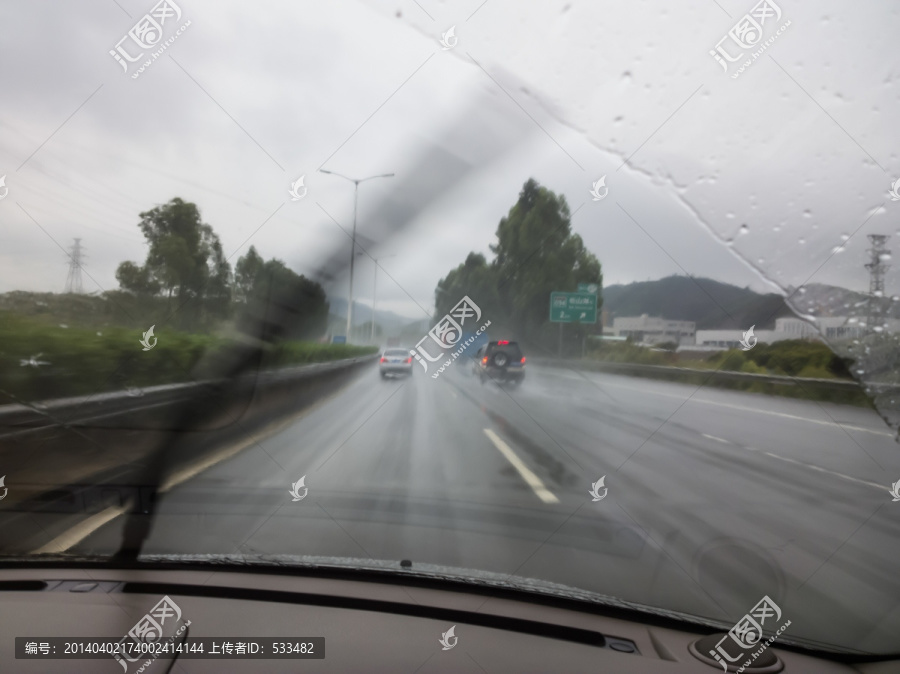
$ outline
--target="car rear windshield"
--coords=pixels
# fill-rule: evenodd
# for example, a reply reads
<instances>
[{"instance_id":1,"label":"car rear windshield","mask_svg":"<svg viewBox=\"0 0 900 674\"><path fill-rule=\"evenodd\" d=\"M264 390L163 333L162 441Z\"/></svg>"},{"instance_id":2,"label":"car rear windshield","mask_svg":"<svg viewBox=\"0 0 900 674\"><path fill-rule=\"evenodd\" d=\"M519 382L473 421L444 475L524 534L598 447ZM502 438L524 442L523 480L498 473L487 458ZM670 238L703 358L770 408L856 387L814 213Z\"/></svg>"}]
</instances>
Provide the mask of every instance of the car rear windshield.
<instances>
[{"instance_id":1,"label":"car rear windshield","mask_svg":"<svg viewBox=\"0 0 900 674\"><path fill-rule=\"evenodd\" d=\"M521 351L517 342L508 342L510 343L502 344L496 343L490 345L489 349L491 353L502 351L510 355L511 358L521 358Z\"/></svg>"},{"instance_id":2,"label":"car rear windshield","mask_svg":"<svg viewBox=\"0 0 900 674\"><path fill-rule=\"evenodd\" d=\"M408 351L404 349L389 349L384 352L384 355L388 357L408 357L409 355Z\"/></svg>"}]
</instances>

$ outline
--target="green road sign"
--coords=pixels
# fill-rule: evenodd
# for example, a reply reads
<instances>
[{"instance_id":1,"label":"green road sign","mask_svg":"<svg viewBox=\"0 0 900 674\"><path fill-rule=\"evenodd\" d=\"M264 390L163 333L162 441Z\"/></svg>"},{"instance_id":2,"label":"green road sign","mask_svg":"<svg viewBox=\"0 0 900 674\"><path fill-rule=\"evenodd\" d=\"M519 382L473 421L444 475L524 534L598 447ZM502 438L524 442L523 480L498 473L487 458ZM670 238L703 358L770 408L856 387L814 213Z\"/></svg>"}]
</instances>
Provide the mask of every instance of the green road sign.
<instances>
[{"instance_id":1,"label":"green road sign","mask_svg":"<svg viewBox=\"0 0 900 674\"><path fill-rule=\"evenodd\" d=\"M587 293L595 295L598 295L600 287L598 283L579 283L577 291L579 293Z\"/></svg>"},{"instance_id":2,"label":"green road sign","mask_svg":"<svg viewBox=\"0 0 900 674\"><path fill-rule=\"evenodd\" d=\"M551 292L550 303L550 322L595 324L597 320L597 295L583 292L574 293L562 292Z\"/></svg>"}]
</instances>

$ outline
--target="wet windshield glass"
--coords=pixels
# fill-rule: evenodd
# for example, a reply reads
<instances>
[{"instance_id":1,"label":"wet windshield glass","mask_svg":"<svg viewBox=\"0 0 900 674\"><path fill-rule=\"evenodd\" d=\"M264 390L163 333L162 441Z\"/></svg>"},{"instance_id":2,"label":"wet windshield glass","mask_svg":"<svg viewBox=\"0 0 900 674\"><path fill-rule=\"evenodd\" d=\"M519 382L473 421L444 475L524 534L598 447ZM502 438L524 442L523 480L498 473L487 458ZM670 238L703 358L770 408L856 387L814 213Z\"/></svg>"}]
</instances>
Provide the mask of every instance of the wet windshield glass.
<instances>
[{"instance_id":1,"label":"wet windshield glass","mask_svg":"<svg viewBox=\"0 0 900 674\"><path fill-rule=\"evenodd\" d=\"M900 652L899 558L900 282L892 262L900 203L896 37L900 16L891 3L655 1L615 6L599 3L430 2L238 3L133 1L93 7L15 3L2 8L4 78L0 130L0 554L11 556L239 555L391 567L404 558L417 565L671 611L731 626L766 595L792 625L778 638L815 647L874 653Z\"/></svg>"}]
</instances>

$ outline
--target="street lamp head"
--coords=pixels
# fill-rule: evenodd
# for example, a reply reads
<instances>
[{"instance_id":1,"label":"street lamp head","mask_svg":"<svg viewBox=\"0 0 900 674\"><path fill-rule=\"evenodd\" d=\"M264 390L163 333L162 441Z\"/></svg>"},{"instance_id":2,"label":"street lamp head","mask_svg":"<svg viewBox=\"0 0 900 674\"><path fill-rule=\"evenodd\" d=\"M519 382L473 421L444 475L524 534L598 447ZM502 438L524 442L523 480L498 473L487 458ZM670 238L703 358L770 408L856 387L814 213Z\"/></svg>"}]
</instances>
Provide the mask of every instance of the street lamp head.
<instances>
[{"instance_id":1,"label":"street lamp head","mask_svg":"<svg viewBox=\"0 0 900 674\"><path fill-rule=\"evenodd\" d=\"M354 183L354 204L353 227L351 239L351 249L349 281L346 330L348 342L349 342L352 329L353 297L353 282L355 257L357 257L356 248L356 227L357 209L358 187L361 182L374 178L382 178L393 177L394 173L372 176L361 179L355 179L348 176L324 169L318 169L323 173L340 177ZM372 325L374 334L374 315L375 299L373 296L373 318Z\"/></svg>"},{"instance_id":2,"label":"street lamp head","mask_svg":"<svg viewBox=\"0 0 900 674\"><path fill-rule=\"evenodd\" d=\"M343 178L358 185L360 183L372 179L394 177L395 173L391 173L375 175L360 179L356 179L339 173L324 169L319 169L319 172Z\"/></svg>"}]
</instances>

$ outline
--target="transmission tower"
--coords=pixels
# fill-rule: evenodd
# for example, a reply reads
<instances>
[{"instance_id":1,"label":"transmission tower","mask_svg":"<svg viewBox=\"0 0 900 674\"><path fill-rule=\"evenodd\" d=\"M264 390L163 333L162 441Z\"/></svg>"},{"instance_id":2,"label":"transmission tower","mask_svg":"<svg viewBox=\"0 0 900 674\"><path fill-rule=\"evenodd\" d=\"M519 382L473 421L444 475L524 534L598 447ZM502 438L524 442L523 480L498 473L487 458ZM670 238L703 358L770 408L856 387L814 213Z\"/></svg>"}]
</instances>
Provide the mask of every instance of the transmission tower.
<instances>
[{"instance_id":1,"label":"transmission tower","mask_svg":"<svg viewBox=\"0 0 900 674\"><path fill-rule=\"evenodd\" d=\"M867 250L870 255L870 262L865 265L870 275L869 298L867 311L866 332L870 334L874 331L874 326L883 324L884 289L884 275L891 266L883 261L890 259L891 251L885 248L885 244L889 236L871 233L868 237L872 247Z\"/></svg>"},{"instance_id":2,"label":"transmission tower","mask_svg":"<svg viewBox=\"0 0 900 674\"><path fill-rule=\"evenodd\" d=\"M81 238L74 238L74 244L69 248L69 254L68 273L65 288L65 293L75 293L82 294L83 288L81 272L85 255L80 242Z\"/></svg>"}]
</instances>

